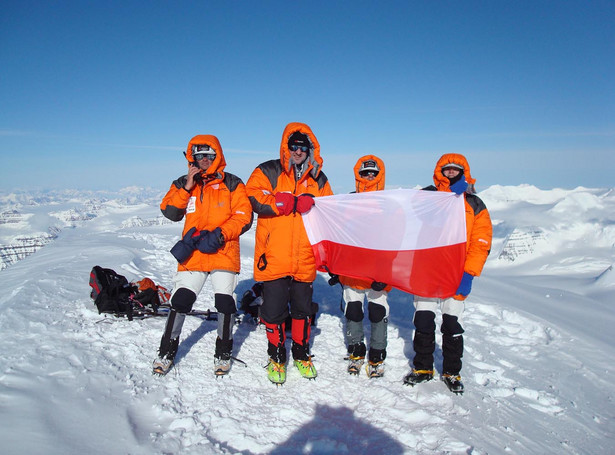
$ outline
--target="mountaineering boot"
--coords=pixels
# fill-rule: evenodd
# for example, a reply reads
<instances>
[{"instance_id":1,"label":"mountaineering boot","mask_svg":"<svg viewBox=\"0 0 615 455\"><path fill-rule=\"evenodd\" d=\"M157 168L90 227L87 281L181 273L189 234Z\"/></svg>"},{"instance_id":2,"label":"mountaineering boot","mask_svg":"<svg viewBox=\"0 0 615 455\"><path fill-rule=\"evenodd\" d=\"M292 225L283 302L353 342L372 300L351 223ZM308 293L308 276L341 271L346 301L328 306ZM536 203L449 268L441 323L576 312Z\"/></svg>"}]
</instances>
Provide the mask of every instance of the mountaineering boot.
<instances>
[{"instance_id":1,"label":"mountaineering boot","mask_svg":"<svg viewBox=\"0 0 615 455\"><path fill-rule=\"evenodd\" d=\"M369 353L369 361L366 367L366 371L369 378L373 378L382 377L384 374L384 361L386 357L386 349L380 349L370 348Z\"/></svg>"},{"instance_id":2,"label":"mountaineering boot","mask_svg":"<svg viewBox=\"0 0 615 455\"><path fill-rule=\"evenodd\" d=\"M233 343L233 339L227 340L223 340L218 337L216 340L216 346L214 358L214 374L217 376L221 376L226 375L230 371L231 365L231 356Z\"/></svg>"},{"instance_id":3,"label":"mountaineering boot","mask_svg":"<svg viewBox=\"0 0 615 455\"><path fill-rule=\"evenodd\" d=\"M375 378L382 377L384 374L384 361L376 362L369 361L367 366L366 367L366 371L369 378Z\"/></svg>"},{"instance_id":4,"label":"mountaineering boot","mask_svg":"<svg viewBox=\"0 0 615 455\"><path fill-rule=\"evenodd\" d=\"M173 365L173 359L169 358L166 356L159 357L154 360L153 365L153 369L152 373L158 375L162 376L166 375Z\"/></svg>"},{"instance_id":5,"label":"mountaineering boot","mask_svg":"<svg viewBox=\"0 0 615 455\"><path fill-rule=\"evenodd\" d=\"M267 366L268 378L271 382L277 385L283 384L286 380L286 364L282 363L275 362L273 359L269 359L269 362Z\"/></svg>"},{"instance_id":6,"label":"mountaineering boot","mask_svg":"<svg viewBox=\"0 0 615 455\"><path fill-rule=\"evenodd\" d=\"M442 379L445 383L451 392L458 394L463 394L464 390L464 386L461 381L461 377L458 375L443 374Z\"/></svg>"},{"instance_id":7,"label":"mountaineering boot","mask_svg":"<svg viewBox=\"0 0 615 455\"><path fill-rule=\"evenodd\" d=\"M356 357L350 354L348 358L349 362L347 369L347 372L352 375L358 375L363 364L364 364L365 358L363 357Z\"/></svg>"},{"instance_id":8,"label":"mountaineering boot","mask_svg":"<svg viewBox=\"0 0 615 455\"><path fill-rule=\"evenodd\" d=\"M354 375L358 375L363 364L364 364L366 351L365 343L362 342L348 346L348 357L349 363L347 369L347 373Z\"/></svg>"},{"instance_id":9,"label":"mountaineering boot","mask_svg":"<svg viewBox=\"0 0 615 455\"><path fill-rule=\"evenodd\" d=\"M214 374L217 376L223 376L227 374L230 370L231 366L231 361L229 357L229 359L225 359L214 357Z\"/></svg>"},{"instance_id":10,"label":"mountaineering boot","mask_svg":"<svg viewBox=\"0 0 615 455\"><path fill-rule=\"evenodd\" d=\"M404 380L404 384L407 385L413 386L420 383L428 381L433 379L433 370L419 370L413 369L409 374L405 376Z\"/></svg>"},{"instance_id":11,"label":"mountaineering boot","mask_svg":"<svg viewBox=\"0 0 615 455\"><path fill-rule=\"evenodd\" d=\"M286 379L286 362L287 356L286 349L282 340L278 346L269 341L268 346L269 363L267 365L268 379L275 384L280 385L284 383ZM279 332L283 334L283 325L279 325Z\"/></svg>"},{"instance_id":12,"label":"mountaineering boot","mask_svg":"<svg viewBox=\"0 0 615 455\"><path fill-rule=\"evenodd\" d=\"M291 348L295 366L297 367L302 377L313 379L318 375L312 361L309 352L309 345L307 343L298 343L293 340L292 347ZM302 322L309 327L303 320L295 319L293 323L294 325L298 321Z\"/></svg>"},{"instance_id":13,"label":"mountaineering boot","mask_svg":"<svg viewBox=\"0 0 615 455\"><path fill-rule=\"evenodd\" d=\"M309 379L315 379L317 375L316 370L312 362L311 358L307 360L294 360L294 364L298 369L302 377Z\"/></svg>"},{"instance_id":14,"label":"mountaineering boot","mask_svg":"<svg viewBox=\"0 0 615 455\"><path fill-rule=\"evenodd\" d=\"M160 350L158 357L154 360L152 373L162 376L166 375L171 368L174 364L174 359L177 352L178 347L179 343L179 338L175 338L170 341L167 352L163 352L163 349Z\"/></svg>"}]
</instances>

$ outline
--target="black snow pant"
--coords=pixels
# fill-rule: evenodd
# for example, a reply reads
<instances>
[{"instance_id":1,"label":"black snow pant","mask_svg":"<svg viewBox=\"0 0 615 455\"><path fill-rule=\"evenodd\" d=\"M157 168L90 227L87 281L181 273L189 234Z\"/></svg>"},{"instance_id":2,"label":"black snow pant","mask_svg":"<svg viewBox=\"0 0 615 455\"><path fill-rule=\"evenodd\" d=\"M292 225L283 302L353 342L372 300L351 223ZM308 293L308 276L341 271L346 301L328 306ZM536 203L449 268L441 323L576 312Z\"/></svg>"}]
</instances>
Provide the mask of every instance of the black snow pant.
<instances>
[{"instance_id":1,"label":"black snow pant","mask_svg":"<svg viewBox=\"0 0 615 455\"><path fill-rule=\"evenodd\" d=\"M268 342L268 354L270 358L279 363L285 363L287 357L285 345L285 328L286 320L290 313L292 320L292 350L293 358L297 360L307 360L309 356L309 344L311 320L314 312L312 302L313 288L311 282L301 282L288 277L263 282L263 303L261 307L261 318L266 327Z\"/></svg>"}]
</instances>

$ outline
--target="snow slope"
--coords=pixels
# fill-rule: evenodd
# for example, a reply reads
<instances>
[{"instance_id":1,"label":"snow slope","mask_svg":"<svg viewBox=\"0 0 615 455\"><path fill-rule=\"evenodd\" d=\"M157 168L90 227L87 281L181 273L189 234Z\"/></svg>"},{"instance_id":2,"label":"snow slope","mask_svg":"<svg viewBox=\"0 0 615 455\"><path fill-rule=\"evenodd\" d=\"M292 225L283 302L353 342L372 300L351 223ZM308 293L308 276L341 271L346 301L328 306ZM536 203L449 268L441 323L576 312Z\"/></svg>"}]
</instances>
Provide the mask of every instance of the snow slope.
<instances>
[{"instance_id":1,"label":"snow slope","mask_svg":"<svg viewBox=\"0 0 615 455\"><path fill-rule=\"evenodd\" d=\"M133 281L146 276L169 288L176 264L168 251L179 237L181 224L161 224L155 199L116 198L100 202L96 218L61 230L56 240L0 272L0 434L3 454L100 454L319 453L331 454L474 453L615 453L615 386L612 380L615 361L614 310L615 196L612 190L585 189L543 191L527 185L516 187L492 187L481 193L494 219L495 245L482 277L476 279L464 313L466 349L462 373L467 391L462 397L451 394L439 380L411 388L401 384L413 357L411 296L395 290L390 294L391 311L386 375L382 378L350 377L345 372L342 316L339 309L341 288L328 286L324 275L315 281L315 298L321 309L312 339L318 378L309 382L290 369L286 385L277 388L265 378L266 340L264 330L246 320L235 327L235 355L248 364L235 363L229 377L215 379L212 370L216 322L189 316L184 327L176 368L165 377L151 376L151 365L163 330L164 318L129 321L99 315L89 297L88 276L93 264L113 268ZM252 286L252 260L254 230L242 236L242 270L237 295ZM197 301L197 309L213 308L213 294L208 285ZM441 369L441 351L436 350L436 368ZM49 200L49 213L60 210Z\"/></svg>"}]
</instances>

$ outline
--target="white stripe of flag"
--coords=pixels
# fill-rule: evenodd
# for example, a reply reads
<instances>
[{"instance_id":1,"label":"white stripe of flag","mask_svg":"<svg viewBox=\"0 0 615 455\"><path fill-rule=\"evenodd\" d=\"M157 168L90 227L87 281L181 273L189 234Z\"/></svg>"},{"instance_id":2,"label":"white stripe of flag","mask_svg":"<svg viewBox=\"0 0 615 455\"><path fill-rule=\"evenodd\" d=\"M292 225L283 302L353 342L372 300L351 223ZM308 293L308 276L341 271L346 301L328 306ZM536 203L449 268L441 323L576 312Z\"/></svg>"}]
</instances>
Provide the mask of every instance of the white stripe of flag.
<instances>
[{"instance_id":1,"label":"white stripe of flag","mask_svg":"<svg viewBox=\"0 0 615 455\"><path fill-rule=\"evenodd\" d=\"M455 292L461 279L465 257L466 231L464 198L453 193L407 189L400 189L362 193L346 194L317 198L315 206L303 216L306 231L313 248L319 270L328 270L336 274L384 282L407 292L427 297L451 297Z\"/></svg>"}]
</instances>

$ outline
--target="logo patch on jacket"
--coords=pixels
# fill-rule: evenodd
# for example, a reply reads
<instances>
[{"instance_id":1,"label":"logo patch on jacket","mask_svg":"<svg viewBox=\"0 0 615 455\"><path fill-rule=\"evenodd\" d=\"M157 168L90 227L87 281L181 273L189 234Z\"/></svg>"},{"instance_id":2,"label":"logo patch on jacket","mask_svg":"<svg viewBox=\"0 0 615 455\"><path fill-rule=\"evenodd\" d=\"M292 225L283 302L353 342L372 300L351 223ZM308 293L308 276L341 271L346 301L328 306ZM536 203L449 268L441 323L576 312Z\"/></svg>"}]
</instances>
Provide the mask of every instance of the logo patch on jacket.
<instances>
[{"instance_id":1,"label":"logo patch on jacket","mask_svg":"<svg viewBox=\"0 0 615 455\"><path fill-rule=\"evenodd\" d=\"M194 213L196 209L196 196L191 196L188 202L187 208L186 209L186 213Z\"/></svg>"}]
</instances>

